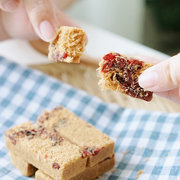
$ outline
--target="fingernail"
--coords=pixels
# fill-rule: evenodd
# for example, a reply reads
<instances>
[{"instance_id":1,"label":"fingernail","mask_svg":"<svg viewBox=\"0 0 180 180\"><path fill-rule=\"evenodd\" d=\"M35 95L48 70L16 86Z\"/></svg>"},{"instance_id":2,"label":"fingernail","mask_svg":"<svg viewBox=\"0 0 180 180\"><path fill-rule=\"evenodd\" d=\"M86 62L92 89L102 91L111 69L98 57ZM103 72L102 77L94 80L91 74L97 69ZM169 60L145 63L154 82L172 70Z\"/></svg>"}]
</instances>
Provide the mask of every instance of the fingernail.
<instances>
[{"instance_id":1,"label":"fingernail","mask_svg":"<svg viewBox=\"0 0 180 180\"><path fill-rule=\"evenodd\" d=\"M17 9L19 2L18 2L14 0L10 0L8 1L3 4L2 3L2 8L6 11L10 11L11 12L15 10L16 9Z\"/></svg>"},{"instance_id":2,"label":"fingernail","mask_svg":"<svg viewBox=\"0 0 180 180\"><path fill-rule=\"evenodd\" d=\"M148 73L141 74L139 78L139 85L145 89L151 88L157 85L158 77L158 76L157 72L146 72Z\"/></svg>"},{"instance_id":3,"label":"fingernail","mask_svg":"<svg viewBox=\"0 0 180 180\"><path fill-rule=\"evenodd\" d=\"M40 26L39 26L42 37L43 40L48 42L53 40L55 38L56 34L55 30L51 23L49 21L45 20L46 21L42 21L40 24Z\"/></svg>"}]
</instances>

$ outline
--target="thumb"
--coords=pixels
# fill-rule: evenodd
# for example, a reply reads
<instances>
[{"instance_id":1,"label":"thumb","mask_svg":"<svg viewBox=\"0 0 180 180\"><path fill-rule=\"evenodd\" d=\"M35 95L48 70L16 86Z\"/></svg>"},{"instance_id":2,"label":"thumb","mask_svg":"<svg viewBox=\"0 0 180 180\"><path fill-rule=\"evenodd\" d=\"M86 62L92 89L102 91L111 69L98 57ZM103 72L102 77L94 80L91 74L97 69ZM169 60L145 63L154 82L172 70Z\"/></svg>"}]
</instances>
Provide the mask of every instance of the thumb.
<instances>
[{"instance_id":1,"label":"thumb","mask_svg":"<svg viewBox=\"0 0 180 180\"><path fill-rule=\"evenodd\" d=\"M156 92L167 91L179 87L180 81L180 53L170 58L151 67L146 70L141 74L139 78L139 82L140 86L147 90Z\"/></svg>"}]
</instances>

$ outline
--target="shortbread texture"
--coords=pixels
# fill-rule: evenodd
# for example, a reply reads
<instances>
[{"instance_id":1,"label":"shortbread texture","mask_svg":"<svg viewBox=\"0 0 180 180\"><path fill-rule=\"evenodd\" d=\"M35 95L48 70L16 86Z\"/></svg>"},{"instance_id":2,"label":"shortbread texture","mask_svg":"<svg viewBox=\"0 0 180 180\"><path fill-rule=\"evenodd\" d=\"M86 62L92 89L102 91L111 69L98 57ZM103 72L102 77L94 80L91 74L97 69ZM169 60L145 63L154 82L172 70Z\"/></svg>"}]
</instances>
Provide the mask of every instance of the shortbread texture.
<instances>
[{"instance_id":1,"label":"shortbread texture","mask_svg":"<svg viewBox=\"0 0 180 180\"><path fill-rule=\"evenodd\" d=\"M11 163L20 171L22 175L26 176L30 176L34 175L37 170L37 168L36 168L32 165L28 163L21 158L19 157L15 154L10 152L9 154L11 159Z\"/></svg>"},{"instance_id":2,"label":"shortbread texture","mask_svg":"<svg viewBox=\"0 0 180 180\"><path fill-rule=\"evenodd\" d=\"M30 122L27 122L11 128L5 132L6 147L13 153L20 157L24 160L30 164L43 171L50 176L55 179L63 180L67 180L73 177L81 172L85 170L86 165L87 161L87 158L82 158L80 151L82 150L78 146L59 136L57 133L48 131L42 127L38 127Z\"/></svg>"},{"instance_id":3,"label":"shortbread texture","mask_svg":"<svg viewBox=\"0 0 180 180\"><path fill-rule=\"evenodd\" d=\"M99 176L112 169L115 163L115 158L113 157L110 159L108 159L92 167L87 167L84 171L72 178L69 180L89 180L94 179ZM54 180L53 178L49 176L45 173L39 170L35 173L35 176L36 180Z\"/></svg>"},{"instance_id":4,"label":"shortbread texture","mask_svg":"<svg viewBox=\"0 0 180 180\"><path fill-rule=\"evenodd\" d=\"M57 31L57 37L50 43L49 47L49 51L48 58L51 60L63 62L72 63L79 63L80 61L81 56L85 49L85 33L83 29L81 29L74 27L64 26L60 26L58 30Z\"/></svg>"},{"instance_id":5,"label":"shortbread texture","mask_svg":"<svg viewBox=\"0 0 180 180\"><path fill-rule=\"evenodd\" d=\"M77 145L83 149L81 152L82 153L82 157L88 157L88 162L87 166L91 166L91 167L97 164L107 158L111 158L114 154L114 142L105 134L97 129L92 125L84 121L74 114L62 106L59 106L50 111L44 111L44 113L38 117L37 122L38 125L48 129L49 130L54 131L58 133L73 143Z\"/></svg>"},{"instance_id":6,"label":"shortbread texture","mask_svg":"<svg viewBox=\"0 0 180 180\"><path fill-rule=\"evenodd\" d=\"M135 98L138 98L147 101L151 101L153 93L149 91L147 91L141 87L139 86L138 79L139 77L142 73L144 71L148 68L154 65L153 63L142 61L136 58L129 56L124 55L114 52L110 52L110 53L103 56L99 64L98 73L99 71L100 78L99 83L98 83L102 89L103 90L112 90L117 91Z\"/></svg>"}]
</instances>

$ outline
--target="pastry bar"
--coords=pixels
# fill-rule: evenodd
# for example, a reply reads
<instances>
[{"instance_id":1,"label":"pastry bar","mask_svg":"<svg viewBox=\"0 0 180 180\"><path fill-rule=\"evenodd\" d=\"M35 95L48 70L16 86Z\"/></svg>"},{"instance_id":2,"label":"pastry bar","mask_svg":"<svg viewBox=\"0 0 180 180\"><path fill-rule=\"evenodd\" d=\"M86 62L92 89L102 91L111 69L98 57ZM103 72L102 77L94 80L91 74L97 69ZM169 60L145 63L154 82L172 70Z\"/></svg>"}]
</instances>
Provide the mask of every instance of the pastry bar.
<instances>
[{"instance_id":1,"label":"pastry bar","mask_svg":"<svg viewBox=\"0 0 180 180\"><path fill-rule=\"evenodd\" d=\"M89 180L94 179L99 176L112 169L115 163L115 160L113 156L111 159L108 159L92 167L87 167L85 171L84 171L72 178L69 180ZM51 178L51 177L47 175L43 172L39 170L37 172L36 170L35 176L36 180L53 180L53 178Z\"/></svg>"},{"instance_id":2,"label":"pastry bar","mask_svg":"<svg viewBox=\"0 0 180 180\"><path fill-rule=\"evenodd\" d=\"M154 64L147 62L139 60L138 59L133 57L127 56L114 52L110 52L110 53L103 56L100 62L100 66L98 69L101 79L100 78L99 85L101 86L102 90L106 90L109 89L121 92L132 97L141 99L147 101L151 101L153 94L152 92L148 91L139 86L138 79L142 72L148 68L154 65Z\"/></svg>"},{"instance_id":3,"label":"pastry bar","mask_svg":"<svg viewBox=\"0 0 180 180\"><path fill-rule=\"evenodd\" d=\"M64 26L60 26L57 32L57 36L54 41L51 42L49 46L49 51L48 58L51 60L63 62L72 63L78 63L80 62L80 58L85 48L85 32L81 29L74 27Z\"/></svg>"},{"instance_id":4,"label":"pastry bar","mask_svg":"<svg viewBox=\"0 0 180 180\"><path fill-rule=\"evenodd\" d=\"M11 159L11 163L20 171L22 175L26 176L30 176L34 175L37 170L37 168L36 168L32 165L28 163L21 158L19 157L15 154L10 152L9 154Z\"/></svg>"},{"instance_id":5,"label":"pastry bar","mask_svg":"<svg viewBox=\"0 0 180 180\"><path fill-rule=\"evenodd\" d=\"M97 129L92 125L84 121L74 114L62 106L58 106L58 107L50 111L46 111L41 115L38 117L37 122L38 125L58 133L63 137L64 137L73 143L79 146L84 149L80 152L82 153L82 157L88 157L88 163L87 165L92 167L107 158L111 158L114 154L114 142L105 134Z\"/></svg>"},{"instance_id":6,"label":"pastry bar","mask_svg":"<svg viewBox=\"0 0 180 180\"><path fill-rule=\"evenodd\" d=\"M30 122L27 122L11 128L5 132L6 147L13 153L20 157L27 162L40 170L41 170L55 179L66 180L71 178L85 170L87 161L86 157L82 158L82 154L80 152L83 150L77 146L78 145L73 144L55 132L49 131L41 127L35 125Z\"/></svg>"},{"instance_id":7,"label":"pastry bar","mask_svg":"<svg viewBox=\"0 0 180 180\"><path fill-rule=\"evenodd\" d=\"M86 167L86 169L82 172L75 176L70 179L71 180L87 180L94 179L99 176L103 174L113 168L114 164L115 164L115 160L114 156L111 158L109 158L103 161L92 167ZM31 168L32 169L36 169L36 168L22 159L18 157L18 156L13 153L10 153L11 160L16 167L21 171L19 172L23 172L23 175L28 176L31 174L32 176L35 172L34 170L32 174ZM44 173L43 171L39 170L38 169L35 176L36 180L54 180L50 176ZM25 170L24 166L27 167L32 167L30 168L26 168Z\"/></svg>"}]
</instances>

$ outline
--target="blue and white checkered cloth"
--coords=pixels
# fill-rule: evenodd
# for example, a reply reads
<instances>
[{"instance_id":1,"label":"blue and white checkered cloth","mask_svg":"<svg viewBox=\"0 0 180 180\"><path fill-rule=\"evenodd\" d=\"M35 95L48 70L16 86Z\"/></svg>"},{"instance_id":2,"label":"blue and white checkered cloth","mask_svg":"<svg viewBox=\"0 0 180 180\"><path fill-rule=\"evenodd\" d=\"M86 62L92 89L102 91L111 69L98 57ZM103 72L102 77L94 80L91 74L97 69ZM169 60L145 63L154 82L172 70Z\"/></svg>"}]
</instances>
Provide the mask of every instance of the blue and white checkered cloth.
<instances>
[{"instance_id":1,"label":"blue and white checkered cloth","mask_svg":"<svg viewBox=\"0 0 180 180\"><path fill-rule=\"evenodd\" d=\"M135 179L139 170L143 170L144 173L139 176L139 179L144 180L174 180L179 179L180 167L180 114L156 112L152 112L141 110L124 109L114 104L108 104L96 97L94 97L83 91L75 88L56 79L48 76L39 71L24 67L6 60L0 56L0 180L19 180L34 179L22 176L18 170L10 163L10 159L8 155L8 151L5 147L4 132L13 125L23 122L27 119L29 119L35 122L38 115L42 113L43 109L51 109L60 104L64 106L75 113L84 120L91 123L97 128L110 136L115 142L115 155L116 163L114 172L109 172L101 176L103 180L131 180Z\"/></svg>"}]
</instances>

